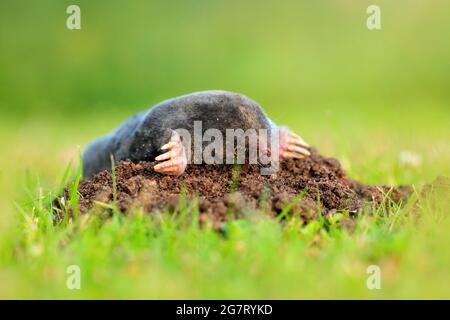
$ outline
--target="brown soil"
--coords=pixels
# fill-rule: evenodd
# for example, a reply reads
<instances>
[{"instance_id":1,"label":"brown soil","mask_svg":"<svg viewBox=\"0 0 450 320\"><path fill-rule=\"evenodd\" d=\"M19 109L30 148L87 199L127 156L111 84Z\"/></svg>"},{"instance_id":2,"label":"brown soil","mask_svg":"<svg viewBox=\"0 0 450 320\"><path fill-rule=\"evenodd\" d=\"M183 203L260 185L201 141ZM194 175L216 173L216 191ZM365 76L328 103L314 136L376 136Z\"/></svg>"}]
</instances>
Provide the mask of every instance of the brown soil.
<instances>
[{"instance_id":1,"label":"brown soil","mask_svg":"<svg viewBox=\"0 0 450 320\"><path fill-rule=\"evenodd\" d=\"M253 209L263 209L272 215L277 215L305 189L305 196L290 209L289 214L297 213L305 220L315 219L320 211L326 215L345 210L351 214L362 208L365 203L372 202L380 203L383 197L383 192L388 192L391 188L383 186L365 186L348 178L336 159L322 157L314 148L310 157L300 160L291 160L283 162L277 176L264 176L260 174L260 168L256 165L243 165L238 168L228 165L189 165L185 173L179 177L166 176L153 172L153 162L143 162L136 164L126 161L118 163L116 170L117 192L117 204L120 210L125 212L134 207L143 208L145 212L152 212L177 206L181 192L185 192L189 199L198 198L199 203L200 219L210 219L221 222L230 216L238 216ZM104 171L80 182L79 190L80 196L80 212L85 213L95 205L95 201L106 203L113 201L111 171ZM395 202L409 197L411 188L404 186L391 189L391 197Z\"/></svg>"}]
</instances>

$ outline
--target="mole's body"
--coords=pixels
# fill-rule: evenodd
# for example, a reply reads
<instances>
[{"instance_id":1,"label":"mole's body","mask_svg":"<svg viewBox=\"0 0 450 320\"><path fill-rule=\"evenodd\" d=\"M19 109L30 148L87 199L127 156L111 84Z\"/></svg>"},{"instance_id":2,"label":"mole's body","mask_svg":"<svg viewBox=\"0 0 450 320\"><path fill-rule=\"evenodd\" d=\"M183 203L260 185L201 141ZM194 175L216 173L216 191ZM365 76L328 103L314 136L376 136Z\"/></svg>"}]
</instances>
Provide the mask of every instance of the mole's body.
<instances>
[{"instance_id":1,"label":"mole's body","mask_svg":"<svg viewBox=\"0 0 450 320\"><path fill-rule=\"evenodd\" d=\"M257 103L242 95L223 91L205 91L182 96L161 102L149 110L138 114L125 121L122 125L110 134L95 140L88 146L83 156L83 171L85 176L90 176L111 167L111 154L118 161L127 159L135 162L156 160L161 162L153 168L159 172L177 175L183 173L187 163L185 149L178 134L174 130L185 129L193 134L195 121L201 121L203 131L212 128L218 129L225 135L225 129L241 129L245 131L249 129L266 129L270 132L279 129L265 114ZM280 137L280 155L285 158L300 158L310 153L304 148L308 145L298 136L283 128Z\"/></svg>"}]
</instances>

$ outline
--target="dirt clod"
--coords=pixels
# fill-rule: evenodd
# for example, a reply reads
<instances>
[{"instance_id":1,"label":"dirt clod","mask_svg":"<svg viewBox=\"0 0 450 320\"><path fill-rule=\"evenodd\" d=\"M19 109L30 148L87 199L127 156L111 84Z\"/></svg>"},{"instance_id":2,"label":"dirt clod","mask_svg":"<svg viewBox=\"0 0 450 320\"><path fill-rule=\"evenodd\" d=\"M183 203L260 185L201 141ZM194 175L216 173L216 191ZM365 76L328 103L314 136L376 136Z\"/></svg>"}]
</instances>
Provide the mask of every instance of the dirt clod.
<instances>
[{"instance_id":1,"label":"dirt clod","mask_svg":"<svg viewBox=\"0 0 450 320\"><path fill-rule=\"evenodd\" d=\"M314 148L311 156L300 160L283 161L276 176L263 176L258 165L243 165L238 168L228 165L189 165L182 176L176 177L158 174L153 171L154 162L142 162L137 164L127 161L118 162L116 169L117 193L117 206L123 213L134 207L141 207L147 212L176 208L180 201L180 194L185 193L188 200L197 197L201 224L209 221L222 221L231 216L235 217L255 209L261 209L274 216L280 214L287 205L291 204L288 214L296 214L306 220L317 218L319 212L325 215L345 210L351 214L360 209L366 202L382 202L385 192L391 192L391 197L395 202L409 197L412 189L404 186L395 188L366 186L348 178L337 160L321 156ZM95 205L95 201L108 203L113 200L111 172L106 170L92 177L84 179L79 185L80 201L80 212L85 213ZM305 190L303 198L295 202L297 196ZM345 221L346 225L351 228L351 222Z\"/></svg>"}]
</instances>

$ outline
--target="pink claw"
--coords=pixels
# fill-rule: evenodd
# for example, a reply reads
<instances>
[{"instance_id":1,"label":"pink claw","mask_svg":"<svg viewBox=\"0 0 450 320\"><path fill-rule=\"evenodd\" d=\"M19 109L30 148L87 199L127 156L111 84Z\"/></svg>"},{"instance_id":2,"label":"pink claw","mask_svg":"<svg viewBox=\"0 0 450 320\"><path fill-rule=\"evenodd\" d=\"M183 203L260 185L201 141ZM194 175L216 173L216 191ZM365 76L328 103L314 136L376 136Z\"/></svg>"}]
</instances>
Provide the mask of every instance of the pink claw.
<instances>
[{"instance_id":1,"label":"pink claw","mask_svg":"<svg viewBox=\"0 0 450 320\"><path fill-rule=\"evenodd\" d=\"M185 149L182 143L179 135L176 131L172 131L172 135L169 142L161 147L161 150L170 150L160 155L155 158L156 161L162 161L153 167L155 171L160 173L178 176L182 174L185 170L187 165L187 159Z\"/></svg>"},{"instance_id":2,"label":"pink claw","mask_svg":"<svg viewBox=\"0 0 450 320\"><path fill-rule=\"evenodd\" d=\"M279 130L280 148L279 153L282 159L287 159L292 158L301 159L307 156L311 155L310 151L307 149L309 146L300 136L294 133L285 127L281 127Z\"/></svg>"}]
</instances>

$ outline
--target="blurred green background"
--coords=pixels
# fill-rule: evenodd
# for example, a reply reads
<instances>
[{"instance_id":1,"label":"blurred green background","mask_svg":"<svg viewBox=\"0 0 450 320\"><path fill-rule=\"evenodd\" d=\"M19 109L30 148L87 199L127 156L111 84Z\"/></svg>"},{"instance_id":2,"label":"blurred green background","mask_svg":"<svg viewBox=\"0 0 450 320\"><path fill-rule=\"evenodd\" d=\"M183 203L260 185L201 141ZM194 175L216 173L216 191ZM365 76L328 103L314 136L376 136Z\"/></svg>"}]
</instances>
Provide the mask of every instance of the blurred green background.
<instances>
[{"instance_id":1,"label":"blurred green background","mask_svg":"<svg viewBox=\"0 0 450 320\"><path fill-rule=\"evenodd\" d=\"M354 176L370 183L417 183L436 176L435 170L424 164L420 176L408 171L392 173L391 167L402 150L412 151L435 167L449 162L450 80L449 4L445 1L380 1L382 30L370 30L366 26L368 1L282 1L213 1L198 1L2 1L0 5L0 115L3 154L1 170L15 177L26 169L43 174L42 178L50 183L59 175L69 159L92 138L109 131L130 115L165 99L198 90L221 89L244 93L259 102L277 123L288 125L324 153L340 158ZM81 30L68 30L66 9L72 3L81 7ZM364 176L366 166L371 166L371 173Z\"/></svg>"},{"instance_id":2,"label":"blurred green background","mask_svg":"<svg viewBox=\"0 0 450 320\"><path fill-rule=\"evenodd\" d=\"M413 184L419 186L439 175L450 176L450 40L450 2L442 0L375 1L381 8L381 30L368 30L366 9L373 1L330 0L326 1L200 1L38 1L0 1L0 205L1 215L0 234L11 226L17 215L12 200L20 201L36 191L36 180L45 191L56 185L69 161L77 162L77 146L84 147L91 139L112 129L127 117L164 99L199 90L220 89L243 93L259 102L275 122L289 126L325 154L339 159L352 178L375 184ZM81 7L81 30L68 30L66 8L73 3Z\"/></svg>"},{"instance_id":3,"label":"blurred green background","mask_svg":"<svg viewBox=\"0 0 450 320\"><path fill-rule=\"evenodd\" d=\"M448 100L449 62L449 4L445 1L378 1L382 14L382 31L371 31L366 28L366 8L372 1L285 1L281 4L274 1L51 1L1 1L1 101L2 115L18 118L72 113L103 116L115 113L129 114L166 98L197 90L220 88L242 92L256 99L276 117L282 119L285 106L295 109L299 114L316 112L339 105L361 112L388 109L395 113L415 111L415 105L423 101L440 102ZM66 29L66 8L71 3L81 7L82 30Z\"/></svg>"}]
</instances>

